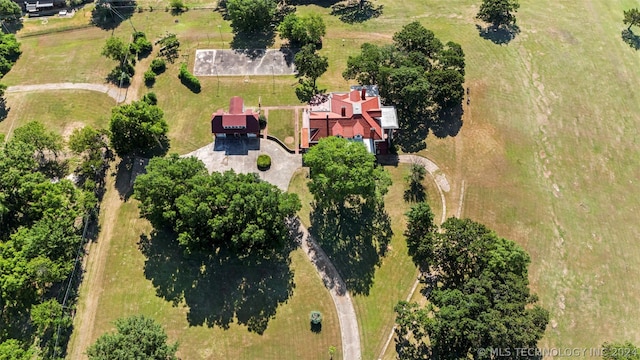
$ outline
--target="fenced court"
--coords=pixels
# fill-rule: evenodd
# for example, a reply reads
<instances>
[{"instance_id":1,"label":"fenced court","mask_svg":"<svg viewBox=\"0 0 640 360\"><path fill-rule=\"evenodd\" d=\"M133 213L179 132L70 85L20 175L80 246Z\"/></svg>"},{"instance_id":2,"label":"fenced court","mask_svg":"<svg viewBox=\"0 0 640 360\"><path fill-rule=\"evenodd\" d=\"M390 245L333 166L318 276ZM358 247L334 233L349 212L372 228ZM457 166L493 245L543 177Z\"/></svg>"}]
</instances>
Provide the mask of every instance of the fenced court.
<instances>
[{"instance_id":1,"label":"fenced court","mask_svg":"<svg viewBox=\"0 0 640 360\"><path fill-rule=\"evenodd\" d=\"M199 76L241 76L256 75L261 76L291 75L295 74L295 67L293 63L294 53L291 49L239 49L233 50L211 49L205 49L201 50L196 50L196 58L194 68L194 75Z\"/></svg>"}]
</instances>

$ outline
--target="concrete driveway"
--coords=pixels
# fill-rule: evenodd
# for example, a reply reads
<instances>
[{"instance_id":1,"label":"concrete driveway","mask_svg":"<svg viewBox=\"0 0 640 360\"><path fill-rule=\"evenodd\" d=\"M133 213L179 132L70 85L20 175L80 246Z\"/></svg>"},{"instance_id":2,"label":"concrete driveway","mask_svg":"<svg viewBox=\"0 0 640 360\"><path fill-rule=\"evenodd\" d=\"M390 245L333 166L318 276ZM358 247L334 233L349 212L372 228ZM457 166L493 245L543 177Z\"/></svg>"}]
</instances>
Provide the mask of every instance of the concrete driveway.
<instances>
[{"instance_id":1,"label":"concrete driveway","mask_svg":"<svg viewBox=\"0 0 640 360\"><path fill-rule=\"evenodd\" d=\"M262 179L277 186L283 191L287 190L293 173L302 166L302 158L300 154L290 154L276 143L267 139L228 138L230 139L219 139L215 142L183 156L193 156L203 161L208 171L222 172L233 169L236 173L258 173ZM261 153L271 156L272 164L270 170L260 171L257 167L257 158Z\"/></svg>"}]
</instances>

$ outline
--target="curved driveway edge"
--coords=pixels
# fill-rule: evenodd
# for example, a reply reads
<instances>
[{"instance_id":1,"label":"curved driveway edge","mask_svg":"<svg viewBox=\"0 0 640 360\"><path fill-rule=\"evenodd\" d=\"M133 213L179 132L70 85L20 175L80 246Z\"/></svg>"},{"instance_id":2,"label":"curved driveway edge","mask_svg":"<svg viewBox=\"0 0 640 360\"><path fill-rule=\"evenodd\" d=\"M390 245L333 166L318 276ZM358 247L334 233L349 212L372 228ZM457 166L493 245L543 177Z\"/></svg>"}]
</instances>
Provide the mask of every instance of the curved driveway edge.
<instances>
[{"instance_id":1,"label":"curved driveway edge","mask_svg":"<svg viewBox=\"0 0 640 360\"><path fill-rule=\"evenodd\" d=\"M126 89L120 89L111 85L87 83L48 83L46 84L18 85L8 87L6 91L8 93L12 93L36 91L63 90L84 90L100 92L108 95L119 103L125 100Z\"/></svg>"},{"instance_id":2,"label":"curved driveway edge","mask_svg":"<svg viewBox=\"0 0 640 360\"><path fill-rule=\"evenodd\" d=\"M434 162L424 157L416 155L399 155L397 160L401 163L416 164L423 166L427 170L434 180L441 197L442 209L441 224L446 220L446 200L443 193L450 191L450 185L445 175ZM383 358L393 338L397 326L394 324L385 344L378 358L380 360ZM419 279L416 279L406 299L407 303L411 299L419 284Z\"/></svg>"},{"instance_id":3,"label":"curved driveway edge","mask_svg":"<svg viewBox=\"0 0 640 360\"><path fill-rule=\"evenodd\" d=\"M360 337L357 318L354 305L349 293L346 288L346 284L339 274L337 270L326 254L304 226L298 220L293 224L294 228L297 225L297 229L292 229L299 237L301 248L314 266L323 281L324 285L328 289L336 309L339 321L342 345L342 358L346 360L361 360L361 348Z\"/></svg>"}]
</instances>

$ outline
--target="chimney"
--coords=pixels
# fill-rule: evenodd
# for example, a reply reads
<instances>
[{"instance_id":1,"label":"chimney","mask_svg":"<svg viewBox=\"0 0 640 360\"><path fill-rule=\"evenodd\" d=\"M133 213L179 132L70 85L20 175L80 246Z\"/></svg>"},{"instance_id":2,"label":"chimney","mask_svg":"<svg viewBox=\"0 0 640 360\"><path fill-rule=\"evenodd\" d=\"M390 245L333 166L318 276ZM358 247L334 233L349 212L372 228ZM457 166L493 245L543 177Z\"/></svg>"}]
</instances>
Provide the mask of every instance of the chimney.
<instances>
[{"instance_id":1,"label":"chimney","mask_svg":"<svg viewBox=\"0 0 640 360\"><path fill-rule=\"evenodd\" d=\"M327 137L331 135L330 133L329 124L329 114L327 114L326 117L326 123L327 133Z\"/></svg>"},{"instance_id":2,"label":"chimney","mask_svg":"<svg viewBox=\"0 0 640 360\"><path fill-rule=\"evenodd\" d=\"M341 111L341 115L342 117L346 117L346 107L344 106L342 106Z\"/></svg>"},{"instance_id":3,"label":"chimney","mask_svg":"<svg viewBox=\"0 0 640 360\"><path fill-rule=\"evenodd\" d=\"M364 86L363 86L361 90L361 100L364 101L366 96L366 90Z\"/></svg>"}]
</instances>

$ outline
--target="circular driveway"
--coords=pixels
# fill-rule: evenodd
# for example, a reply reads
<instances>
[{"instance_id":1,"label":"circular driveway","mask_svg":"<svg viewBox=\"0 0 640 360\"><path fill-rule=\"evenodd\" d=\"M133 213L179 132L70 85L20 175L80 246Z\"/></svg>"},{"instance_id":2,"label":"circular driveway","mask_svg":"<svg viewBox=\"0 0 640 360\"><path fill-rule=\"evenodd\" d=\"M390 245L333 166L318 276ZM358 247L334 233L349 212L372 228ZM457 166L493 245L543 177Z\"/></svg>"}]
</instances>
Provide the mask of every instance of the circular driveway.
<instances>
[{"instance_id":1,"label":"circular driveway","mask_svg":"<svg viewBox=\"0 0 640 360\"><path fill-rule=\"evenodd\" d=\"M265 139L231 138L227 139L218 139L213 143L185 155L184 157L193 156L203 161L208 171L222 172L233 169L236 173L258 173L260 178L275 185L283 191L287 191L293 173L302 166L302 156L298 154L290 154L279 145L271 140ZM272 162L271 168L265 172L257 169L257 157L262 154L270 155Z\"/></svg>"}]
</instances>

